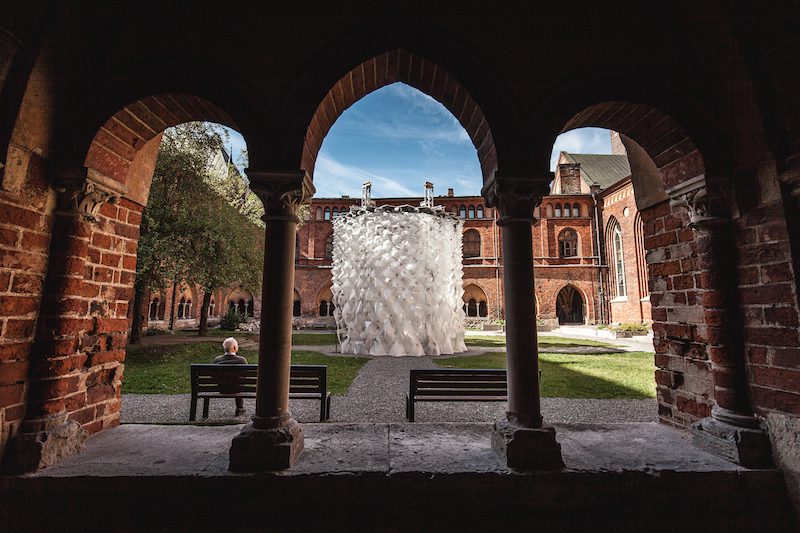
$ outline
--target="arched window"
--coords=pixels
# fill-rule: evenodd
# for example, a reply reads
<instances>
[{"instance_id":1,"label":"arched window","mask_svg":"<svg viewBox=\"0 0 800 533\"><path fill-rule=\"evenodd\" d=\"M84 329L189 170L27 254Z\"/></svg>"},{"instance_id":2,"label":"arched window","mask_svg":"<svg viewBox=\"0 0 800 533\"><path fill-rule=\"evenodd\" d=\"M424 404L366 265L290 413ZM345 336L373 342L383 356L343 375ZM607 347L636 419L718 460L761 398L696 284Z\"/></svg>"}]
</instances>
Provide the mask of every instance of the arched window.
<instances>
[{"instance_id":1,"label":"arched window","mask_svg":"<svg viewBox=\"0 0 800 533\"><path fill-rule=\"evenodd\" d=\"M329 207L325 207L324 210L324 220L330 220L331 216L331 212Z\"/></svg>"},{"instance_id":2,"label":"arched window","mask_svg":"<svg viewBox=\"0 0 800 533\"><path fill-rule=\"evenodd\" d=\"M576 203L574 204L573 205L573 216L576 217L581 217L581 209L580 204Z\"/></svg>"},{"instance_id":3,"label":"arched window","mask_svg":"<svg viewBox=\"0 0 800 533\"><path fill-rule=\"evenodd\" d=\"M550 204L549 203L546 207L546 217L548 218L552 218L553 216L553 206Z\"/></svg>"},{"instance_id":4,"label":"arched window","mask_svg":"<svg viewBox=\"0 0 800 533\"><path fill-rule=\"evenodd\" d=\"M315 219L318 220L322 220L323 218L323 212L321 207L317 207L315 213Z\"/></svg>"},{"instance_id":5,"label":"arched window","mask_svg":"<svg viewBox=\"0 0 800 533\"><path fill-rule=\"evenodd\" d=\"M467 216L467 211L466 206L462 205L461 205L459 209L459 214L460 218L465 219Z\"/></svg>"},{"instance_id":6,"label":"arched window","mask_svg":"<svg viewBox=\"0 0 800 533\"><path fill-rule=\"evenodd\" d=\"M332 213L332 218L335 219L337 218L339 214L339 210L338 207L334 207Z\"/></svg>"},{"instance_id":7,"label":"arched window","mask_svg":"<svg viewBox=\"0 0 800 533\"><path fill-rule=\"evenodd\" d=\"M626 285L624 256L623 239L622 231L619 222L612 218L609 224L608 238L611 249L610 257L612 258L611 271L611 280L613 285L615 297L622 297L627 296L627 289Z\"/></svg>"},{"instance_id":8,"label":"arched window","mask_svg":"<svg viewBox=\"0 0 800 533\"><path fill-rule=\"evenodd\" d=\"M487 317L488 315L488 309L487 302L483 300L479 302L478 309L478 315L481 317Z\"/></svg>"},{"instance_id":9,"label":"arched window","mask_svg":"<svg viewBox=\"0 0 800 533\"><path fill-rule=\"evenodd\" d=\"M578 237L576 231L571 228L566 228L560 232L558 239L559 243L559 253L560 257L574 257L578 255Z\"/></svg>"},{"instance_id":10,"label":"arched window","mask_svg":"<svg viewBox=\"0 0 800 533\"><path fill-rule=\"evenodd\" d=\"M237 311L240 315L245 316L247 311L245 301L243 298L240 298L237 303Z\"/></svg>"},{"instance_id":11,"label":"arched window","mask_svg":"<svg viewBox=\"0 0 800 533\"><path fill-rule=\"evenodd\" d=\"M254 303L252 299L247 301L246 306L246 316L250 317L254 317Z\"/></svg>"},{"instance_id":12,"label":"arched window","mask_svg":"<svg viewBox=\"0 0 800 533\"><path fill-rule=\"evenodd\" d=\"M561 217L562 215L562 207L560 203L556 203L554 207L554 216L557 217Z\"/></svg>"},{"instance_id":13,"label":"arched window","mask_svg":"<svg viewBox=\"0 0 800 533\"><path fill-rule=\"evenodd\" d=\"M463 248L463 258L481 257L481 238L479 232L473 229L471 229L464 232L462 240Z\"/></svg>"},{"instance_id":14,"label":"arched window","mask_svg":"<svg viewBox=\"0 0 800 533\"><path fill-rule=\"evenodd\" d=\"M325 300L321 300L320 302L319 309L319 315L322 317L329 316L329 310L330 304L329 302Z\"/></svg>"},{"instance_id":15,"label":"arched window","mask_svg":"<svg viewBox=\"0 0 800 533\"><path fill-rule=\"evenodd\" d=\"M179 319L183 319L184 317L185 312L186 298L182 297L179 302L177 309L177 318Z\"/></svg>"},{"instance_id":16,"label":"arched window","mask_svg":"<svg viewBox=\"0 0 800 533\"><path fill-rule=\"evenodd\" d=\"M468 300L467 305L467 316L471 317L475 317L478 316L478 311L477 304L476 300L472 298Z\"/></svg>"},{"instance_id":17,"label":"arched window","mask_svg":"<svg viewBox=\"0 0 800 533\"><path fill-rule=\"evenodd\" d=\"M476 206L470 205L468 209L468 218L473 219L475 218L475 207Z\"/></svg>"},{"instance_id":18,"label":"arched window","mask_svg":"<svg viewBox=\"0 0 800 533\"><path fill-rule=\"evenodd\" d=\"M159 298L154 298L150 303L149 307L148 316L149 320L158 320L158 313L160 301Z\"/></svg>"},{"instance_id":19,"label":"arched window","mask_svg":"<svg viewBox=\"0 0 800 533\"><path fill-rule=\"evenodd\" d=\"M640 297L643 298L649 296L648 276L646 258L643 242L643 223L640 215L637 211L634 221L634 234L636 249L637 271Z\"/></svg>"},{"instance_id":20,"label":"arched window","mask_svg":"<svg viewBox=\"0 0 800 533\"><path fill-rule=\"evenodd\" d=\"M482 205L478 205L477 208L476 217L479 219L483 219L484 217L484 209Z\"/></svg>"},{"instance_id":21,"label":"arched window","mask_svg":"<svg viewBox=\"0 0 800 533\"><path fill-rule=\"evenodd\" d=\"M333 234L331 233L326 240L325 245L325 254L324 258L328 260L332 260L333 244Z\"/></svg>"},{"instance_id":22,"label":"arched window","mask_svg":"<svg viewBox=\"0 0 800 533\"><path fill-rule=\"evenodd\" d=\"M571 217L572 215L571 207L570 204L566 203L564 205L564 217Z\"/></svg>"}]
</instances>

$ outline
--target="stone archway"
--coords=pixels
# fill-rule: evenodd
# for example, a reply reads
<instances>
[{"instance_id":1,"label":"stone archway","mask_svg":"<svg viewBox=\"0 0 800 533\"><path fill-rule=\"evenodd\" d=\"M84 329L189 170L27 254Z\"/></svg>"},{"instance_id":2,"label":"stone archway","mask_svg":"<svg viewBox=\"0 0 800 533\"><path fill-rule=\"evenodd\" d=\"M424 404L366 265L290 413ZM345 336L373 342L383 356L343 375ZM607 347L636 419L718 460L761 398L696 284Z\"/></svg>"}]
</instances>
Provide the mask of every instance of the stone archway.
<instances>
[{"instance_id":1,"label":"stone archway","mask_svg":"<svg viewBox=\"0 0 800 533\"><path fill-rule=\"evenodd\" d=\"M556 299L556 312L559 325L564 325L585 324L585 308L583 296L580 291L571 285L565 285L559 292Z\"/></svg>"}]
</instances>

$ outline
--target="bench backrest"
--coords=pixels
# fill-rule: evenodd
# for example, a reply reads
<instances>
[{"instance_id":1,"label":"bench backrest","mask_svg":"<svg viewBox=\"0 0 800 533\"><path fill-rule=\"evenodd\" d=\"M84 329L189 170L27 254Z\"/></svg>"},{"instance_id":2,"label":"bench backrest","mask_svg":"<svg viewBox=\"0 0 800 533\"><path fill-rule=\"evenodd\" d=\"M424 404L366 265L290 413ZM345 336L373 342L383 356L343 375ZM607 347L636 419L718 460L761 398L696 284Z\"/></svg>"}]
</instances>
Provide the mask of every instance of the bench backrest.
<instances>
[{"instance_id":1,"label":"bench backrest","mask_svg":"<svg viewBox=\"0 0 800 533\"><path fill-rule=\"evenodd\" d=\"M435 370L410 370L409 397L422 396L485 396L490 397L507 396L507 381L506 370L502 369L439 369Z\"/></svg>"},{"instance_id":2,"label":"bench backrest","mask_svg":"<svg viewBox=\"0 0 800 533\"><path fill-rule=\"evenodd\" d=\"M220 393L224 394L247 393L256 394L258 366L254 364L190 364L192 395L198 395ZM290 394L320 394L327 390L327 365L290 365Z\"/></svg>"}]
</instances>

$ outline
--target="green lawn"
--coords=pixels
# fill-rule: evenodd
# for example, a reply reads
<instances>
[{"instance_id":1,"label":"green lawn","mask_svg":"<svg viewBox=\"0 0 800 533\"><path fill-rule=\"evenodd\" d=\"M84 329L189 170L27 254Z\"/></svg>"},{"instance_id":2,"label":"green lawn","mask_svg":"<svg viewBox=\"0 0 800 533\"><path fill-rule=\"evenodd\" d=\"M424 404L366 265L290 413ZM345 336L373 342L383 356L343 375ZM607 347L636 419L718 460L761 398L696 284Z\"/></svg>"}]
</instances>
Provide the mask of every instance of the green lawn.
<instances>
[{"instance_id":1,"label":"green lawn","mask_svg":"<svg viewBox=\"0 0 800 533\"><path fill-rule=\"evenodd\" d=\"M337 337L335 333L293 333L292 338L292 342L294 346L313 345L315 346L320 345L335 345L337 342Z\"/></svg>"},{"instance_id":2,"label":"green lawn","mask_svg":"<svg viewBox=\"0 0 800 533\"><path fill-rule=\"evenodd\" d=\"M593 355L567 354L540 354L539 358L542 375L541 392L544 397L620 399L642 399L655 397L654 354L642 352L623 352L616 354ZM444 358L435 361L438 366L446 368L505 368L506 363L505 354L497 352L475 356Z\"/></svg>"},{"instance_id":3,"label":"green lawn","mask_svg":"<svg viewBox=\"0 0 800 533\"><path fill-rule=\"evenodd\" d=\"M587 346L608 347L613 348L614 346L610 344L598 341L581 339L573 339L551 336L538 336L538 344L540 349L545 349L550 346L559 346L570 347ZM504 335L492 336L487 335L485 336L465 336L465 345L477 347L505 347L506 341Z\"/></svg>"},{"instance_id":4,"label":"green lawn","mask_svg":"<svg viewBox=\"0 0 800 533\"><path fill-rule=\"evenodd\" d=\"M128 345L123 384L123 393L165 394L191 393L190 383L189 363L210 363L214 357L221 354L219 343L214 342L166 345ZM359 370L369 359L361 357L334 357L311 351L293 351L291 361L295 364L323 364L328 366L328 387L330 392L337 395L345 394ZM240 354L247 358L249 363L258 363L257 349L241 349Z\"/></svg>"}]
</instances>

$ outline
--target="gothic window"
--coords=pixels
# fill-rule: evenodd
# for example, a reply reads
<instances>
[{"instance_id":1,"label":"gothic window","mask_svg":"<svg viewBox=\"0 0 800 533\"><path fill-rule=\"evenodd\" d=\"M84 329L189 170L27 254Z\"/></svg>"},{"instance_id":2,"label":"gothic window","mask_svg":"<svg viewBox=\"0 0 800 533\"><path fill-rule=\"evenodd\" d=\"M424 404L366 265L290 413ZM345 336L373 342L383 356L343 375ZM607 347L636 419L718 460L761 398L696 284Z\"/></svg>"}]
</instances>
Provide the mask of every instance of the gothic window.
<instances>
[{"instance_id":1,"label":"gothic window","mask_svg":"<svg viewBox=\"0 0 800 533\"><path fill-rule=\"evenodd\" d=\"M481 257L481 237L477 230L472 229L465 232L462 239L463 247L463 258Z\"/></svg>"},{"instance_id":2,"label":"gothic window","mask_svg":"<svg viewBox=\"0 0 800 533\"><path fill-rule=\"evenodd\" d=\"M179 319L183 319L184 317L185 312L186 298L182 297L179 302L177 309L177 318Z\"/></svg>"},{"instance_id":3,"label":"gothic window","mask_svg":"<svg viewBox=\"0 0 800 533\"><path fill-rule=\"evenodd\" d=\"M478 311L477 304L476 300L472 298L468 300L467 307L467 316L471 317L475 317L478 316Z\"/></svg>"},{"instance_id":4,"label":"gothic window","mask_svg":"<svg viewBox=\"0 0 800 533\"><path fill-rule=\"evenodd\" d=\"M465 219L467 216L467 211L466 206L462 205L459 209L459 214L460 218Z\"/></svg>"},{"instance_id":5,"label":"gothic window","mask_svg":"<svg viewBox=\"0 0 800 533\"><path fill-rule=\"evenodd\" d=\"M319 311L319 315L322 317L328 316L331 314L330 311L330 302L329 302L325 300L321 300L320 302Z\"/></svg>"},{"instance_id":6,"label":"gothic window","mask_svg":"<svg viewBox=\"0 0 800 533\"><path fill-rule=\"evenodd\" d=\"M237 303L237 311L240 315L245 316L246 316L246 307L245 300L243 299L239 299Z\"/></svg>"},{"instance_id":7,"label":"gothic window","mask_svg":"<svg viewBox=\"0 0 800 533\"><path fill-rule=\"evenodd\" d=\"M623 242L622 230L619 223L615 221L611 234L612 235L613 257L613 265L614 275L613 279L615 288L615 295L618 297L623 297L627 295L625 273Z\"/></svg>"},{"instance_id":8,"label":"gothic window","mask_svg":"<svg viewBox=\"0 0 800 533\"><path fill-rule=\"evenodd\" d=\"M576 203L574 204L573 205L573 216L576 217L580 217L581 215L580 209L580 205Z\"/></svg>"},{"instance_id":9,"label":"gothic window","mask_svg":"<svg viewBox=\"0 0 800 533\"><path fill-rule=\"evenodd\" d=\"M473 219L475 218L475 207L471 205L470 205L468 209L468 218Z\"/></svg>"},{"instance_id":10,"label":"gothic window","mask_svg":"<svg viewBox=\"0 0 800 533\"><path fill-rule=\"evenodd\" d=\"M564 203L564 217L571 217L572 215L571 207L570 204L566 203L565 205Z\"/></svg>"},{"instance_id":11,"label":"gothic window","mask_svg":"<svg viewBox=\"0 0 800 533\"><path fill-rule=\"evenodd\" d=\"M487 302L483 300L479 302L478 309L478 315L481 317L487 317L488 315L488 309Z\"/></svg>"},{"instance_id":12,"label":"gothic window","mask_svg":"<svg viewBox=\"0 0 800 533\"><path fill-rule=\"evenodd\" d=\"M333 242L333 234L330 234L326 240L325 247L325 259L330 260L332 260Z\"/></svg>"},{"instance_id":13,"label":"gothic window","mask_svg":"<svg viewBox=\"0 0 800 533\"><path fill-rule=\"evenodd\" d=\"M315 213L315 219L318 220L322 220L323 218L323 212L321 207L317 207Z\"/></svg>"},{"instance_id":14,"label":"gothic window","mask_svg":"<svg viewBox=\"0 0 800 533\"><path fill-rule=\"evenodd\" d=\"M331 212L329 207L325 207L324 212L324 220L330 220L331 216Z\"/></svg>"},{"instance_id":15,"label":"gothic window","mask_svg":"<svg viewBox=\"0 0 800 533\"><path fill-rule=\"evenodd\" d=\"M643 223L640 214L637 213L634 220L634 234L636 249L637 269L640 297L645 297L649 295L648 278L646 258L643 242L644 241L643 232Z\"/></svg>"},{"instance_id":16,"label":"gothic window","mask_svg":"<svg viewBox=\"0 0 800 533\"><path fill-rule=\"evenodd\" d=\"M576 231L570 227L561 231L558 238L559 242L559 253L560 257L574 257L578 255L578 237Z\"/></svg>"},{"instance_id":17,"label":"gothic window","mask_svg":"<svg viewBox=\"0 0 800 533\"><path fill-rule=\"evenodd\" d=\"M557 217L561 217L562 215L562 207L560 203L556 203L554 207L554 216Z\"/></svg>"},{"instance_id":18,"label":"gothic window","mask_svg":"<svg viewBox=\"0 0 800 533\"><path fill-rule=\"evenodd\" d=\"M246 316L250 317L254 317L254 303L252 299L246 302Z\"/></svg>"},{"instance_id":19,"label":"gothic window","mask_svg":"<svg viewBox=\"0 0 800 533\"><path fill-rule=\"evenodd\" d=\"M483 219L484 217L484 209L482 205L478 205L477 208L476 217L479 219Z\"/></svg>"},{"instance_id":20,"label":"gothic window","mask_svg":"<svg viewBox=\"0 0 800 533\"><path fill-rule=\"evenodd\" d=\"M339 214L339 210L338 207L334 207L332 213L332 218L335 219L337 218Z\"/></svg>"}]
</instances>

